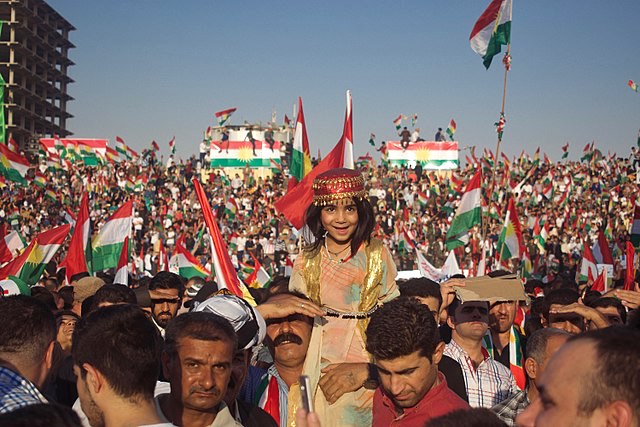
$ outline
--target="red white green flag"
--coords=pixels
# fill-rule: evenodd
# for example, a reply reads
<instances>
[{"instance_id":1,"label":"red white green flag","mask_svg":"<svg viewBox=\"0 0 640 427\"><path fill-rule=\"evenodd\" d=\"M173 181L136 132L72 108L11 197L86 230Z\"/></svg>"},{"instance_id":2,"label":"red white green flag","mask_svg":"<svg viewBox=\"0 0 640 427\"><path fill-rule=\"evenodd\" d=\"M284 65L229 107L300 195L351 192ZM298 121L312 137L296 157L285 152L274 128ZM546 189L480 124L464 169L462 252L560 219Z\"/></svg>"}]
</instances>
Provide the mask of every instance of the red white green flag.
<instances>
[{"instance_id":1,"label":"red white green flag","mask_svg":"<svg viewBox=\"0 0 640 427\"><path fill-rule=\"evenodd\" d=\"M309 144L303 109L302 100L299 96L299 109L296 123L290 171L292 177L296 179L296 182L300 182L312 169Z\"/></svg>"},{"instance_id":2,"label":"red white green flag","mask_svg":"<svg viewBox=\"0 0 640 427\"><path fill-rule=\"evenodd\" d=\"M114 284L118 284L128 286L128 272L129 250L129 237L127 236L122 247L117 266L116 271L113 282Z\"/></svg>"},{"instance_id":3,"label":"red white green flag","mask_svg":"<svg viewBox=\"0 0 640 427\"><path fill-rule=\"evenodd\" d=\"M468 233L474 225L481 225L481 217L482 213L481 202L481 172L479 169L469 182L460 202L446 236L446 241L447 251L463 245L468 241Z\"/></svg>"},{"instance_id":4,"label":"red white green flag","mask_svg":"<svg viewBox=\"0 0 640 427\"><path fill-rule=\"evenodd\" d=\"M91 234L88 199L86 190L82 197L77 218L73 225L74 229L65 259L60 263L60 267L65 267L67 282L71 282L71 277L82 272L91 272L91 251L90 240Z\"/></svg>"},{"instance_id":5,"label":"red white green flag","mask_svg":"<svg viewBox=\"0 0 640 427\"><path fill-rule=\"evenodd\" d=\"M454 135L456 131L457 127L456 123L454 119L451 119L450 123L447 129L446 128L446 132L449 136L452 141L454 140Z\"/></svg>"},{"instance_id":6,"label":"red white green flag","mask_svg":"<svg viewBox=\"0 0 640 427\"><path fill-rule=\"evenodd\" d=\"M583 257L579 274L579 281L588 281L593 282L596 278L598 276L596 262L591 250L587 244L584 245Z\"/></svg>"},{"instance_id":7,"label":"red white green flag","mask_svg":"<svg viewBox=\"0 0 640 427\"><path fill-rule=\"evenodd\" d=\"M502 261L506 261L513 258L519 258L522 252L522 247L523 245L521 225L517 216L517 212L515 206L514 199L512 196L509 201L504 223L503 228L498 240L498 249L499 259Z\"/></svg>"},{"instance_id":8,"label":"red white green flag","mask_svg":"<svg viewBox=\"0 0 640 427\"><path fill-rule=\"evenodd\" d=\"M25 177L30 166L30 164L26 157L20 155L10 150L8 146L0 142L0 174L4 175L7 179L26 185L27 183Z\"/></svg>"},{"instance_id":9,"label":"red white green flag","mask_svg":"<svg viewBox=\"0 0 640 427\"><path fill-rule=\"evenodd\" d=\"M132 223L133 200L129 200L116 211L102 227L98 234L92 239L92 268L93 272L102 271L112 268L116 268L125 238L130 235Z\"/></svg>"},{"instance_id":10,"label":"red white green flag","mask_svg":"<svg viewBox=\"0 0 640 427\"><path fill-rule=\"evenodd\" d=\"M23 253L8 264L0 269L0 280L9 276L15 276L24 282L27 286L32 286L37 283L45 268L62 244L69 233L70 228L69 223L38 234Z\"/></svg>"},{"instance_id":11,"label":"red white green flag","mask_svg":"<svg viewBox=\"0 0 640 427\"><path fill-rule=\"evenodd\" d=\"M501 52L501 45L508 45L510 42L510 32L512 16L512 0L493 0L477 21L474 26L470 35L470 40L471 48L483 58L483 63L488 70L494 56Z\"/></svg>"},{"instance_id":12,"label":"red white green flag","mask_svg":"<svg viewBox=\"0 0 640 427\"><path fill-rule=\"evenodd\" d=\"M177 257L178 273L181 276L187 279L194 277L198 277L207 278L211 276L211 272L202 265L193 254L186 249L181 243L177 242L175 246L174 257Z\"/></svg>"},{"instance_id":13,"label":"red white green flag","mask_svg":"<svg viewBox=\"0 0 640 427\"><path fill-rule=\"evenodd\" d=\"M216 117L220 126L224 125L229 119L231 115L235 112L237 108L231 108L225 110L219 111L215 113L215 117Z\"/></svg>"}]
</instances>

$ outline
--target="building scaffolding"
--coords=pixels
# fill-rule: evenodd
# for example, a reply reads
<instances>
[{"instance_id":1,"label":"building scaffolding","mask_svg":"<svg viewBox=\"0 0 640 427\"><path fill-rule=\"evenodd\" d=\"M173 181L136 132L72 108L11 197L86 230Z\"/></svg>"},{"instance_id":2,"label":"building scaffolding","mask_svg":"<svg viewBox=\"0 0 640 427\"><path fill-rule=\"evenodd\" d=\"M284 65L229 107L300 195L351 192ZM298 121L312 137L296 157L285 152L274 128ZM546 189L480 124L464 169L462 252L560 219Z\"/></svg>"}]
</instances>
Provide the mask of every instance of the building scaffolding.
<instances>
[{"instance_id":1,"label":"building scaffolding","mask_svg":"<svg viewBox=\"0 0 640 427\"><path fill-rule=\"evenodd\" d=\"M67 110L68 102L74 99L68 94L69 84L73 82L68 73L69 69L74 63L69 58L69 50L75 47L69 40L70 32L76 29L49 5L41 0L0 0L0 18L2 25L0 36L0 71L5 82L4 98L6 131L6 139L13 138L25 152L37 152L39 138L47 136L67 137L72 134L67 128L67 120L73 117Z\"/></svg>"}]
</instances>

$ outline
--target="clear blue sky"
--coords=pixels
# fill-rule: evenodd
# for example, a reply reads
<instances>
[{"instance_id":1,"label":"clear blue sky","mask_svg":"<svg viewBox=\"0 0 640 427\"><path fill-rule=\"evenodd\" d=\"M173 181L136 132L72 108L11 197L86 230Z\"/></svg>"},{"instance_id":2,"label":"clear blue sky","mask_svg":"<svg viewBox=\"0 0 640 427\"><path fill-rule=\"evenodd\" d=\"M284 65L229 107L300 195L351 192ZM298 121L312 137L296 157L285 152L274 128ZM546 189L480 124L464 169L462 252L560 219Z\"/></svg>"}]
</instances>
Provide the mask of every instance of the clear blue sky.
<instances>
[{"instance_id":1,"label":"clear blue sky","mask_svg":"<svg viewBox=\"0 0 640 427\"><path fill-rule=\"evenodd\" d=\"M156 139L166 155L168 142L175 134L178 155L184 158L197 151L203 130L214 123L213 112L237 106L231 123L269 121L275 107L280 123L285 112L291 117L293 103L302 95L312 153L326 154L340 138L345 110L345 90L352 89L355 156L372 150L367 142L370 132L377 134L377 142L395 137L393 119L399 114L417 114L423 137L432 138L438 126L445 129L451 117L457 121L459 144L495 149L496 136L493 124L498 118L502 94L503 70L500 55L487 72L468 44L469 32L490 0L342 1L287 2L279 1L184 0L180 1L124 0L99 1L49 0L50 4L78 29L70 35L75 46L70 55L72 61L70 94L76 99L67 107L75 117L67 124L76 137L123 137L132 148L140 150ZM595 140L599 149L625 155L635 143L640 122L640 93L634 93L625 85L629 79L640 81L640 2L636 0L537 0L514 0L512 32L512 69L508 78L506 111L507 123L502 148L511 156L524 149L532 154L538 145L553 159L560 159L561 146L570 141L570 158L578 159L585 144Z\"/></svg>"}]
</instances>

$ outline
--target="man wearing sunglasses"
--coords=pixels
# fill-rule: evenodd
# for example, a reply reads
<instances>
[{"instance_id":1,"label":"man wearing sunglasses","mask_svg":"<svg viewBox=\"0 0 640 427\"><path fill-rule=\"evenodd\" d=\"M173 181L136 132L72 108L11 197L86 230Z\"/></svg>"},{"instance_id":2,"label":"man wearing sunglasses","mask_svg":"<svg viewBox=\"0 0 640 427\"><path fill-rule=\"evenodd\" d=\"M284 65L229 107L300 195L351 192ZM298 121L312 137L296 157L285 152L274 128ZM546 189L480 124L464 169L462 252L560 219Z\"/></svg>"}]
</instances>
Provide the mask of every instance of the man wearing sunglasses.
<instances>
[{"instance_id":1,"label":"man wearing sunglasses","mask_svg":"<svg viewBox=\"0 0 640 427\"><path fill-rule=\"evenodd\" d=\"M164 338L164 330L171 319L175 318L180 307L181 303L181 296L183 293L183 281L181 277L173 273L162 271L155 275L149 283L149 293L151 302L152 320Z\"/></svg>"},{"instance_id":2,"label":"man wearing sunglasses","mask_svg":"<svg viewBox=\"0 0 640 427\"><path fill-rule=\"evenodd\" d=\"M457 393L473 407L481 407L490 408L502 401L519 390L513 376L507 367L491 358L486 349L482 346L483 338L488 330L489 316L489 303L485 301L467 301L463 303L456 297L448 308L448 323L452 330L452 340L445 348L444 353L449 359L440 364L439 368L446 376L451 389ZM456 379L462 377L464 387L455 387Z\"/></svg>"}]
</instances>

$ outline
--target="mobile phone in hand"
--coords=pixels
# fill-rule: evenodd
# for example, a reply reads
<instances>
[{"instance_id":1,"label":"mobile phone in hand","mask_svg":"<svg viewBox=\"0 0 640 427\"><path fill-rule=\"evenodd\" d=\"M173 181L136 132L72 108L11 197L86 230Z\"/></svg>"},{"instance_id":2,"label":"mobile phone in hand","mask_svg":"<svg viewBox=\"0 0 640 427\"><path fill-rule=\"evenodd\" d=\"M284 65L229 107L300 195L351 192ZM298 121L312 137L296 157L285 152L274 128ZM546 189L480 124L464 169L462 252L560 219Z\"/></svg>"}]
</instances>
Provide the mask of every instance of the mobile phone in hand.
<instances>
[{"instance_id":1,"label":"mobile phone in hand","mask_svg":"<svg viewBox=\"0 0 640 427\"><path fill-rule=\"evenodd\" d=\"M311 389L309 377L305 375L301 375L299 378L300 389L301 393L302 406L307 413L314 412L312 392Z\"/></svg>"}]
</instances>

